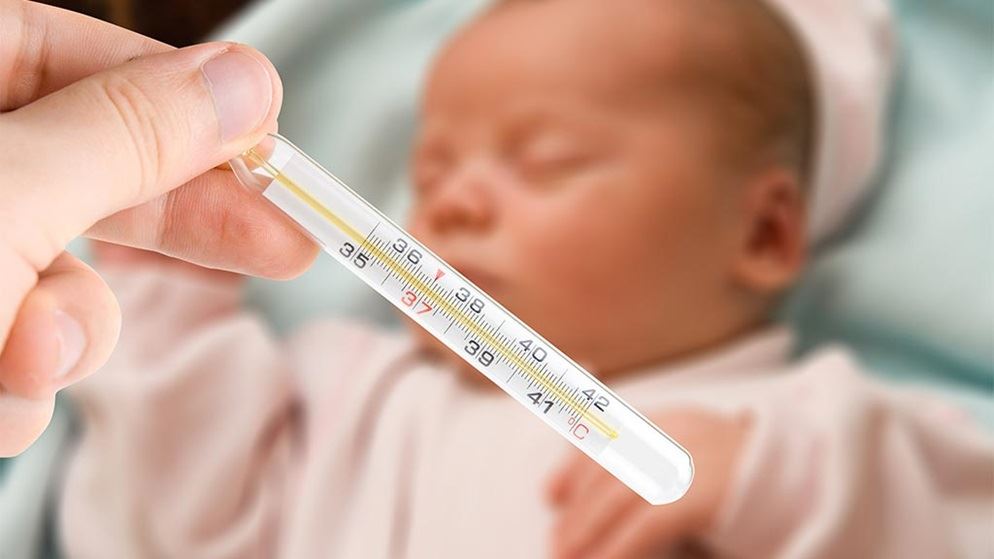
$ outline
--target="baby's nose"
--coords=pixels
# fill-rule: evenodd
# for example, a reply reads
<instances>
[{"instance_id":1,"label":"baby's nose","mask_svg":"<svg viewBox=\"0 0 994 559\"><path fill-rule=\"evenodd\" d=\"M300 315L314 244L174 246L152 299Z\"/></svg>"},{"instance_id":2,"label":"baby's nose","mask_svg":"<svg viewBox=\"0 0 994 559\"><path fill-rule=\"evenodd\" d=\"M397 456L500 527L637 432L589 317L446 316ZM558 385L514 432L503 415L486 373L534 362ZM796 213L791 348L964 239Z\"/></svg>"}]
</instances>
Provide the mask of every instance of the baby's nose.
<instances>
[{"instance_id":1,"label":"baby's nose","mask_svg":"<svg viewBox=\"0 0 994 559\"><path fill-rule=\"evenodd\" d=\"M492 171L483 166L468 166L453 173L439 184L435 192L430 194L426 210L431 227L438 232L442 232L462 229L475 230L483 230L493 225L497 215L495 194L498 178Z\"/></svg>"}]
</instances>

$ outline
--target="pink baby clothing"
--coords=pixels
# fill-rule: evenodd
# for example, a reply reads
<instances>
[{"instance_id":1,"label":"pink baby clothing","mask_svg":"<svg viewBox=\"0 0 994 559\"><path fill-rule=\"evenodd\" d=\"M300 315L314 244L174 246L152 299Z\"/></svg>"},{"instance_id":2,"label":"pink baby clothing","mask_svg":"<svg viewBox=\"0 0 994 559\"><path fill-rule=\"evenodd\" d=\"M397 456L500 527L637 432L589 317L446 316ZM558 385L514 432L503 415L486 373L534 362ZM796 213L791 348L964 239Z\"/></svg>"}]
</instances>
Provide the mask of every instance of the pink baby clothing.
<instances>
[{"instance_id":1,"label":"pink baby clothing","mask_svg":"<svg viewBox=\"0 0 994 559\"><path fill-rule=\"evenodd\" d=\"M317 321L281 341L268 333L261 319L241 307L238 287L147 268L136 271L104 270L124 310L124 325L119 345L107 366L72 391L85 425L64 485L60 522L66 551L72 558L466 558L547 557L554 513L543 497L548 476L576 450L502 392L469 384L447 364L427 359L408 336L341 320ZM959 412L927 395L886 387L866 378L844 348L825 348L799 363L788 363L791 333L775 326L703 356L635 371L609 384L621 396L646 415L670 407L701 407L721 413L752 412L755 422L730 494L715 525L700 544L714 557L813 558L846 557L993 557L991 525L994 502L994 445Z\"/></svg>"}]
</instances>

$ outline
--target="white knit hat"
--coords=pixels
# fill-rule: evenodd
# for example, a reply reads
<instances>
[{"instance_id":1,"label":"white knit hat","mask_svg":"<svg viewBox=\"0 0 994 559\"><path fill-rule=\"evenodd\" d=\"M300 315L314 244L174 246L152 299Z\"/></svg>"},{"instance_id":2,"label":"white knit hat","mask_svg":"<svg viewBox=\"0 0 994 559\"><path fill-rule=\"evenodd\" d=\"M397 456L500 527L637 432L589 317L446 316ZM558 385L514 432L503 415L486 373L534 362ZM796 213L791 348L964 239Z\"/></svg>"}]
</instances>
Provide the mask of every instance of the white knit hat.
<instances>
[{"instance_id":1,"label":"white knit hat","mask_svg":"<svg viewBox=\"0 0 994 559\"><path fill-rule=\"evenodd\" d=\"M812 176L809 235L813 243L821 242L842 226L867 192L882 151L887 102L894 58L894 36L890 11L886 0L766 0L793 28L803 45L813 79L817 111Z\"/></svg>"}]
</instances>

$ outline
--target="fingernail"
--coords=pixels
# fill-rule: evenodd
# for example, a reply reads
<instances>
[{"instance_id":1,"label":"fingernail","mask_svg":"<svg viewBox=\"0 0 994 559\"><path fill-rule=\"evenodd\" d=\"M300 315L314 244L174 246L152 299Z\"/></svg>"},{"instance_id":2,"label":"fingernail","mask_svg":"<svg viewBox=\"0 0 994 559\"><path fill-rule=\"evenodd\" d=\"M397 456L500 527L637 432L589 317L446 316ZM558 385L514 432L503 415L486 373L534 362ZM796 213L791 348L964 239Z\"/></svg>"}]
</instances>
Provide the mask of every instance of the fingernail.
<instances>
[{"instance_id":1,"label":"fingernail","mask_svg":"<svg viewBox=\"0 0 994 559\"><path fill-rule=\"evenodd\" d=\"M273 97L271 77L261 62L246 54L238 51L226 51L203 63L202 71L209 85L218 121L222 141L227 141L255 130L269 112Z\"/></svg>"},{"instance_id":2,"label":"fingernail","mask_svg":"<svg viewBox=\"0 0 994 559\"><path fill-rule=\"evenodd\" d=\"M54 315L59 341L59 366L54 375L55 378L61 378L68 374L78 363L86 346L86 338L82 325L70 315L60 310L55 310Z\"/></svg>"}]
</instances>

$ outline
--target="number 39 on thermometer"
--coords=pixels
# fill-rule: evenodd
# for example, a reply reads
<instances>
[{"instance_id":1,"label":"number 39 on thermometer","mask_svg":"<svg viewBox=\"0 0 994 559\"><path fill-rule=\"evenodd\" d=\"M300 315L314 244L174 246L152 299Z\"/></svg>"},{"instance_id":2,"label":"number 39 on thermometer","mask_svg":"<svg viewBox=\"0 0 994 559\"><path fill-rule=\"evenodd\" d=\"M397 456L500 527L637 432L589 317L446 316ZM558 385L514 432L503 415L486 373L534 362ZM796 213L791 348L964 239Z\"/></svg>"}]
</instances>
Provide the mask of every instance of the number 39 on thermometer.
<instances>
[{"instance_id":1,"label":"number 39 on thermometer","mask_svg":"<svg viewBox=\"0 0 994 559\"><path fill-rule=\"evenodd\" d=\"M284 138L274 135L230 164L243 184L257 190L299 224L306 233L366 283L546 423L650 503L659 504L675 501L688 490L693 476L692 459L684 449L595 378L552 345Z\"/></svg>"}]
</instances>

